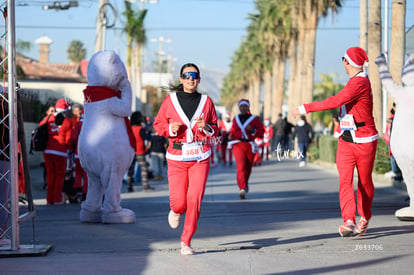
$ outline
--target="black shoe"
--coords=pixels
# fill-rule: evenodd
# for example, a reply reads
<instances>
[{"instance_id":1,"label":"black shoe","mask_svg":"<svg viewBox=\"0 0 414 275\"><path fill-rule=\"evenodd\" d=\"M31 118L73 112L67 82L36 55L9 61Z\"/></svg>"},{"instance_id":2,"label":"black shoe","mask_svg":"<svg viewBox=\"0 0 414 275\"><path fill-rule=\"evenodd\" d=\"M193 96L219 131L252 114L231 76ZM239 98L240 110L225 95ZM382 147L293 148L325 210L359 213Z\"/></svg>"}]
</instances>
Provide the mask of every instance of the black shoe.
<instances>
[{"instance_id":1,"label":"black shoe","mask_svg":"<svg viewBox=\"0 0 414 275\"><path fill-rule=\"evenodd\" d=\"M132 186L130 186L129 185L128 190L129 193L134 192L134 190Z\"/></svg>"},{"instance_id":2,"label":"black shoe","mask_svg":"<svg viewBox=\"0 0 414 275\"><path fill-rule=\"evenodd\" d=\"M143 191L146 192L150 192L155 190L155 188L151 186L147 185L145 186L143 186Z\"/></svg>"}]
</instances>

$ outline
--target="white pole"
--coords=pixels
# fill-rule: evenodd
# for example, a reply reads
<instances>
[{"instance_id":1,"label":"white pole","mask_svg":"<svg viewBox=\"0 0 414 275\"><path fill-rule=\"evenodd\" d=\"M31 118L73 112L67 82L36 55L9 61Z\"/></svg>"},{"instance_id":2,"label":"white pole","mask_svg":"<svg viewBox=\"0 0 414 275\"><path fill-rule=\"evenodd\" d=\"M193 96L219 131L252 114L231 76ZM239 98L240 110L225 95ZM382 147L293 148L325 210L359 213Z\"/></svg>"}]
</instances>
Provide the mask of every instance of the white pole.
<instances>
[{"instance_id":1,"label":"white pole","mask_svg":"<svg viewBox=\"0 0 414 275\"><path fill-rule=\"evenodd\" d=\"M384 52L387 59L389 64L388 53L388 29L389 25L388 14L388 6L389 0L384 0L384 37L383 52ZM382 105L383 112L382 125L383 133L385 133L388 113L387 114L388 100L388 96L386 91L383 87L382 90L382 98L383 96Z\"/></svg>"}]
</instances>

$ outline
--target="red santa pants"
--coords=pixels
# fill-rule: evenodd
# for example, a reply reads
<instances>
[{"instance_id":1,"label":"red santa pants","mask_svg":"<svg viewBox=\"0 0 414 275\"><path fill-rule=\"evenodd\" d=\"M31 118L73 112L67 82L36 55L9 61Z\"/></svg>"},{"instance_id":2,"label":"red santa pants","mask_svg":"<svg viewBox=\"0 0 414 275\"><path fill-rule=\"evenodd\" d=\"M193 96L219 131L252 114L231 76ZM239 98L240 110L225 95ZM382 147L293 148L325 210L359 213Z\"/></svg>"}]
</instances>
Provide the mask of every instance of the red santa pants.
<instances>
[{"instance_id":1,"label":"red santa pants","mask_svg":"<svg viewBox=\"0 0 414 275\"><path fill-rule=\"evenodd\" d=\"M227 153L228 155L228 159L229 163L232 163L233 158L232 149L229 149L228 150L226 142L225 144L224 142L221 146L222 160L225 165L227 162Z\"/></svg>"},{"instance_id":2,"label":"red santa pants","mask_svg":"<svg viewBox=\"0 0 414 275\"><path fill-rule=\"evenodd\" d=\"M210 168L210 158L209 158L199 162L195 161L188 162L180 161L176 161L168 159L168 177L169 185L170 207L173 212L181 214L185 214L184 228L181 237L181 241L190 247L191 240L197 229L197 224L200 214L200 210L201 202L203 198L207 179Z\"/></svg>"},{"instance_id":3,"label":"red santa pants","mask_svg":"<svg viewBox=\"0 0 414 275\"><path fill-rule=\"evenodd\" d=\"M354 169L356 166L358 173L357 204L358 214L368 220L372 217L371 208L375 191L372 179L372 175L377 145L377 141L359 144L343 141L341 137L338 142L336 161L339 174L340 183L339 184L339 197L342 216L344 221L351 220L355 222L356 210L355 194L353 181Z\"/></svg>"},{"instance_id":4,"label":"red santa pants","mask_svg":"<svg viewBox=\"0 0 414 275\"><path fill-rule=\"evenodd\" d=\"M254 157L252 150L252 145L248 142L241 142L234 144L232 148L237 168L237 182L239 189L248 189L248 182L252 169Z\"/></svg>"},{"instance_id":5,"label":"red santa pants","mask_svg":"<svg viewBox=\"0 0 414 275\"><path fill-rule=\"evenodd\" d=\"M47 204L60 203L62 200L62 196L64 180L66 169L66 157L50 154L44 154L46 172L47 188Z\"/></svg>"},{"instance_id":6,"label":"red santa pants","mask_svg":"<svg viewBox=\"0 0 414 275\"><path fill-rule=\"evenodd\" d=\"M75 175L74 188L82 188L82 192L83 194L87 194L88 186L88 180L87 173L82 167L79 158L76 158L75 161ZM82 178L83 180L83 186L82 183Z\"/></svg>"}]
</instances>

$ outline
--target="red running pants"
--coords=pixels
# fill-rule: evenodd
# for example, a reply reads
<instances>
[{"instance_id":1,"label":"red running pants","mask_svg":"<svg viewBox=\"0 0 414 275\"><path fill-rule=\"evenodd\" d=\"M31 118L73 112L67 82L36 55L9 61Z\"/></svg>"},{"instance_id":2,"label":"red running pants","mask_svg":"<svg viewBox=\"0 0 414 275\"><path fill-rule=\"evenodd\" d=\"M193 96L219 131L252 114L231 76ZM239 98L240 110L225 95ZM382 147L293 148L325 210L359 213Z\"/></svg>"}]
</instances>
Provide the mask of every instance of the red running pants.
<instances>
[{"instance_id":1,"label":"red running pants","mask_svg":"<svg viewBox=\"0 0 414 275\"><path fill-rule=\"evenodd\" d=\"M190 247L192 237L195 233L197 229L197 224L200 214L200 210L201 202L203 198L208 175L210 168L210 158L209 158L199 162L195 161L186 162L182 161L176 161L168 159L168 177L169 185L170 207L173 212L181 214L185 214L184 228L181 237L181 241Z\"/></svg>"},{"instance_id":2,"label":"red running pants","mask_svg":"<svg viewBox=\"0 0 414 275\"><path fill-rule=\"evenodd\" d=\"M240 142L233 145L232 149L237 168L237 182L239 189L246 189L248 186L248 181L252 170L254 155L252 151L252 145L248 142Z\"/></svg>"},{"instance_id":3,"label":"red running pants","mask_svg":"<svg viewBox=\"0 0 414 275\"><path fill-rule=\"evenodd\" d=\"M342 216L344 221L351 220L355 222L356 210L357 209L359 215L368 220L372 217L371 208L375 191L372 179L372 175L377 145L377 141L367 143L357 144L344 141L340 138L338 141L338 145L336 159L337 167L339 174L339 197ZM355 199L355 195L353 179L355 166L357 168L358 174L357 205Z\"/></svg>"}]
</instances>

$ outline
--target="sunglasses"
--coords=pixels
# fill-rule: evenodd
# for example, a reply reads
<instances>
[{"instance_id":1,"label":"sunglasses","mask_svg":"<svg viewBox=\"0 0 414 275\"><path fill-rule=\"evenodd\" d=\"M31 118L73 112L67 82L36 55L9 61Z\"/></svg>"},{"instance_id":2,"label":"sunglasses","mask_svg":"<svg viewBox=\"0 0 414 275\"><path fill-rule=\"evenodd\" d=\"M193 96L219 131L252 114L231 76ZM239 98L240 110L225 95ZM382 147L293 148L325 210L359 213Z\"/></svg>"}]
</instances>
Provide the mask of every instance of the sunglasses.
<instances>
[{"instance_id":1,"label":"sunglasses","mask_svg":"<svg viewBox=\"0 0 414 275\"><path fill-rule=\"evenodd\" d=\"M182 74L181 78L186 79L186 80L190 79L190 77L194 80L199 79L199 73L197 72L186 72Z\"/></svg>"}]
</instances>

